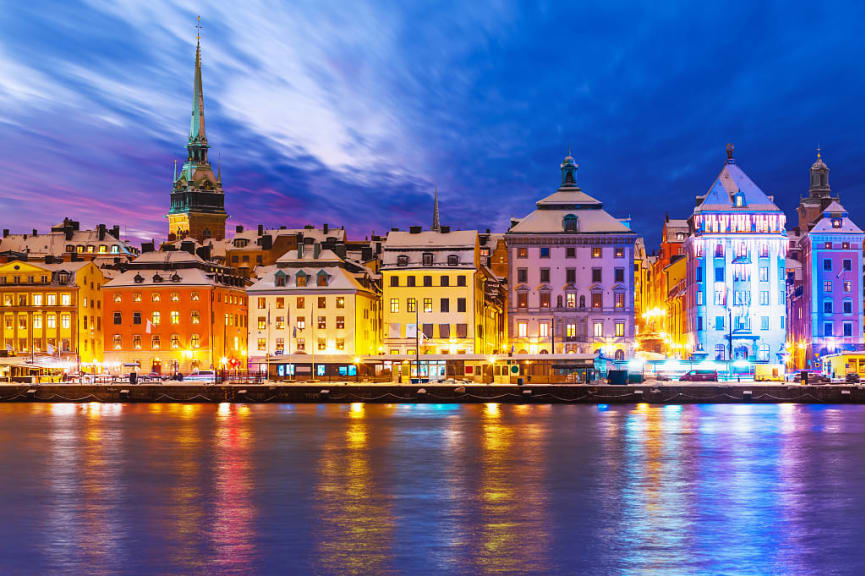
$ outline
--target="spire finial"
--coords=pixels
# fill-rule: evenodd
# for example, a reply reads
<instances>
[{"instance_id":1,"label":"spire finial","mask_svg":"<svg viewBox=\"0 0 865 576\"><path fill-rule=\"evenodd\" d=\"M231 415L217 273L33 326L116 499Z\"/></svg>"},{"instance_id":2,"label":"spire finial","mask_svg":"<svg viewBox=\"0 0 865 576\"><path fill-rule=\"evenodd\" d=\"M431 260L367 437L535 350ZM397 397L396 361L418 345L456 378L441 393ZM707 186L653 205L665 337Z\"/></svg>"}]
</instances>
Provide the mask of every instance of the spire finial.
<instances>
[{"instance_id":1,"label":"spire finial","mask_svg":"<svg viewBox=\"0 0 865 576\"><path fill-rule=\"evenodd\" d=\"M821 159L821 147L819 143L818 144L816 151L817 149L817 158L818 160Z\"/></svg>"},{"instance_id":2,"label":"spire finial","mask_svg":"<svg viewBox=\"0 0 865 576\"><path fill-rule=\"evenodd\" d=\"M434 189L434 209L432 229L434 231L440 231L440 219L438 199L437 188L437 184Z\"/></svg>"},{"instance_id":3,"label":"spire finial","mask_svg":"<svg viewBox=\"0 0 865 576\"><path fill-rule=\"evenodd\" d=\"M727 161L728 164L732 164L735 163L734 158L734 146L732 143L728 143L726 147Z\"/></svg>"},{"instance_id":4,"label":"spire finial","mask_svg":"<svg viewBox=\"0 0 865 576\"><path fill-rule=\"evenodd\" d=\"M173 182L176 182L177 180L177 161L178 160L174 159L174 173Z\"/></svg>"},{"instance_id":5,"label":"spire finial","mask_svg":"<svg viewBox=\"0 0 865 576\"><path fill-rule=\"evenodd\" d=\"M196 31L196 39L198 43L200 40L200 31L203 27L200 24L200 16L201 15L197 16L197 24L195 25Z\"/></svg>"}]
</instances>

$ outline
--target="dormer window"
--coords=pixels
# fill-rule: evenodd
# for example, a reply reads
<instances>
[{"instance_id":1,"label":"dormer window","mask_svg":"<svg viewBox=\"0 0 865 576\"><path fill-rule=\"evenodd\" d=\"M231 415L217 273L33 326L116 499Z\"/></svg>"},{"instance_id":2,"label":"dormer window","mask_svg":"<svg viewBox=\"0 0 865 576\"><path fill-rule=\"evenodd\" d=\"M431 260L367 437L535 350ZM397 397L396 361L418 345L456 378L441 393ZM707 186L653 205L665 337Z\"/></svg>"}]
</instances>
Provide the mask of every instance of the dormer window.
<instances>
[{"instance_id":1,"label":"dormer window","mask_svg":"<svg viewBox=\"0 0 865 576\"><path fill-rule=\"evenodd\" d=\"M323 271L320 271L317 275L317 286L324 287L328 285L328 278L329 278L327 273Z\"/></svg>"},{"instance_id":2,"label":"dormer window","mask_svg":"<svg viewBox=\"0 0 865 576\"><path fill-rule=\"evenodd\" d=\"M398 266L402 267L406 267L408 264L408 257L405 255L399 255L397 261Z\"/></svg>"},{"instance_id":3,"label":"dormer window","mask_svg":"<svg viewBox=\"0 0 865 576\"><path fill-rule=\"evenodd\" d=\"M432 266L433 264L433 254L431 253L423 253L422 257L423 265L423 266L428 267Z\"/></svg>"},{"instance_id":4,"label":"dormer window","mask_svg":"<svg viewBox=\"0 0 865 576\"><path fill-rule=\"evenodd\" d=\"M841 218L832 218L832 227L835 228L841 228L842 222Z\"/></svg>"},{"instance_id":5,"label":"dormer window","mask_svg":"<svg viewBox=\"0 0 865 576\"><path fill-rule=\"evenodd\" d=\"M307 274L302 271L297 272L296 281L296 287L307 287Z\"/></svg>"},{"instance_id":6,"label":"dormer window","mask_svg":"<svg viewBox=\"0 0 865 576\"><path fill-rule=\"evenodd\" d=\"M459 257L456 255L449 255L448 258L448 266L458 266L459 264Z\"/></svg>"},{"instance_id":7,"label":"dormer window","mask_svg":"<svg viewBox=\"0 0 865 576\"><path fill-rule=\"evenodd\" d=\"M276 273L275 278L275 285L278 287L285 287L286 283L286 275L281 271L280 271Z\"/></svg>"},{"instance_id":8,"label":"dormer window","mask_svg":"<svg viewBox=\"0 0 865 576\"><path fill-rule=\"evenodd\" d=\"M567 214L563 219L563 228L565 232L577 232L577 227L578 223L577 216L573 214Z\"/></svg>"},{"instance_id":9,"label":"dormer window","mask_svg":"<svg viewBox=\"0 0 865 576\"><path fill-rule=\"evenodd\" d=\"M744 194L740 191L733 195L734 205L736 207L744 207L745 205L745 199Z\"/></svg>"}]
</instances>

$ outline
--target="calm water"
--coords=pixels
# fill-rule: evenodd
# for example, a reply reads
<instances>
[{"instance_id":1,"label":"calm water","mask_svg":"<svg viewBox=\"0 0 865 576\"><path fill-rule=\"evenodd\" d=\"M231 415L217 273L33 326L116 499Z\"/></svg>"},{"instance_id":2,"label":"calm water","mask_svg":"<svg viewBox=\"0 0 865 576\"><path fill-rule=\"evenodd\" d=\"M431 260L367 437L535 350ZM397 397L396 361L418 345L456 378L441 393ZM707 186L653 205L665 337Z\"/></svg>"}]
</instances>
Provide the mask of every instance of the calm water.
<instances>
[{"instance_id":1,"label":"calm water","mask_svg":"<svg viewBox=\"0 0 865 576\"><path fill-rule=\"evenodd\" d=\"M524 574L865 574L865 407L739 406L597 407L593 406L219 405L6 404L0 406L0 568L1 574Z\"/></svg>"}]
</instances>

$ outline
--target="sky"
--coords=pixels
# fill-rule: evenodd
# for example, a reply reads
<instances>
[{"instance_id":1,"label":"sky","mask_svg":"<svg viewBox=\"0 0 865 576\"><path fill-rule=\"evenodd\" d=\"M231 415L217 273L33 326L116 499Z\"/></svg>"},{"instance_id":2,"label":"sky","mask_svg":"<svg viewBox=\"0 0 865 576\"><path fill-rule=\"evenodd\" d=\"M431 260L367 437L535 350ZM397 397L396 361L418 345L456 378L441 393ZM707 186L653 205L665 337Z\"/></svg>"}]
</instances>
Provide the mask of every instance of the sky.
<instances>
[{"instance_id":1,"label":"sky","mask_svg":"<svg viewBox=\"0 0 865 576\"><path fill-rule=\"evenodd\" d=\"M443 225L505 232L511 217L522 217L560 184L559 164L570 148L579 165L578 184L616 217L632 217L632 228L654 248L665 216L686 218L723 166L727 142L735 143L738 165L792 217L800 195L807 194L809 168L819 145L831 170L830 184L855 221L865 226L865 67L864 2L504 2L334 2L327 0L217 2L0 0L0 226L16 231L43 230L69 216L86 226L119 224L131 240L165 237L174 161L183 162L192 101L196 16L200 14L205 108L211 161L220 158L230 226L344 225L355 240L396 227L431 224L433 190L438 187Z\"/></svg>"}]
</instances>

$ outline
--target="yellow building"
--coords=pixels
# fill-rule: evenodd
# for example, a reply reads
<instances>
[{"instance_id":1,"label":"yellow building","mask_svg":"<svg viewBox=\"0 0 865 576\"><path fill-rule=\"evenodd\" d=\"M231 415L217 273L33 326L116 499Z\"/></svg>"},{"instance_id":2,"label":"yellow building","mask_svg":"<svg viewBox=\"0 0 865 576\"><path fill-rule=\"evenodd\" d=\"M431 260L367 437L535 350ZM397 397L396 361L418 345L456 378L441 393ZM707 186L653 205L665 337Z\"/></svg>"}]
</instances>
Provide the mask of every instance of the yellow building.
<instances>
[{"instance_id":1,"label":"yellow building","mask_svg":"<svg viewBox=\"0 0 865 576\"><path fill-rule=\"evenodd\" d=\"M0 265L0 300L3 317L3 348L18 355L30 355L44 363L66 363L70 369L80 367L97 372L103 359L102 300L102 289L105 279L100 269L91 261L62 262L11 261Z\"/></svg>"},{"instance_id":2,"label":"yellow building","mask_svg":"<svg viewBox=\"0 0 865 576\"><path fill-rule=\"evenodd\" d=\"M666 276L666 284L669 288L665 303L666 309L666 323L667 331L664 336L665 345L668 356L682 358L690 357L689 345L687 341L688 330L687 325L687 296L686 285L687 259L684 255L673 256L672 262L662 271Z\"/></svg>"},{"instance_id":3,"label":"yellow building","mask_svg":"<svg viewBox=\"0 0 865 576\"><path fill-rule=\"evenodd\" d=\"M295 375L302 378L317 376L347 376L356 374L356 357L379 354L381 345L381 323L379 290L371 274L361 263L343 259L329 249L324 249L311 239L278 259L275 266L260 267L257 271L259 278L247 291L249 299L249 359L252 371L270 365L269 375L277 378Z\"/></svg>"},{"instance_id":4,"label":"yellow building","mask_svg":"<svg viewBox=\"0 0 865 576\"><path fill-rule=\"evenodd\" d=\"M502 351L505 347L502 338L504 324L502 296L495 277L480 261L478 231L450 231L448 227L427 231L413 226L408 232L392 231L383 246L382 267L382 301L385 348L388 355L415 354L420 347L420 354L485 354Z\"/></svg>"}]
</instances>

